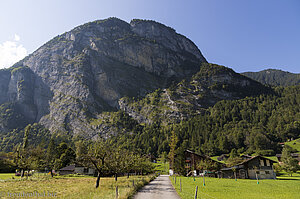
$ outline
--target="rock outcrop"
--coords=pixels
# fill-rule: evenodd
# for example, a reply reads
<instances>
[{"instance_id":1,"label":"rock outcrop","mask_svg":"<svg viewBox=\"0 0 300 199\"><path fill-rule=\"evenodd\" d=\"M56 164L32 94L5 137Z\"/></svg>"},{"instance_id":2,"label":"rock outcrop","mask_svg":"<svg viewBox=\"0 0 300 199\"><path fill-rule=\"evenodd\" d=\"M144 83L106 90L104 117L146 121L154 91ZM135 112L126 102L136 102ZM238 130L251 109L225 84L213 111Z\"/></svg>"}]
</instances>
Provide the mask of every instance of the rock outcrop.
<instances>
[{"instance_id":1,"label":"rock outcrop","mask_svg":"<svg viewBox=\"0 0 300 199\"><path fill-rule=\"evenodd\" d=\"M118 100L124 96L133 97L139 97L144 96L158 88L166 88L172 83L191 76L198 71L201 64L206 61L195 44L169 27L153 21L139 20L134 20L129 23L116 18L110 18L85 24L56 37L22 60L9 69L0 71L0 104L2 104L0 112L4 114L8 103L11 110L15 110L16 114L9 117L15 121L15 125L9 126L4 115L2 118L1 131L8 131L14 128L20 128L29 123L38 122L49 128L51 132L60 131L75 134L81 133L91 136L97 132L88 122L92 119L97 119L103 111L117 110L119 107Z\"/></svg>"},{"instance_id":2,"label":"rock outcrop","mask_svg":"<svg viewBox=\"0 0 300 199\"><path fill-rule=\"evenodd\" d=\"M181 122L179 121L186 120L197 115L202 114L210 107L214 106L218 102L222 100L232 100L241 99L250 96L255 96L264 93L271 93L272 90L253 80L236 73L231 69L218 65L203 63L199 71L191 78L186 79L176 85L166 89L161 89L149 94L144 98L140 100L133 100L127 97L121 98L119 102L120 109L128 114L140 123L151 124L158 122L166 125Z\"/></svg>"}]
</instances>

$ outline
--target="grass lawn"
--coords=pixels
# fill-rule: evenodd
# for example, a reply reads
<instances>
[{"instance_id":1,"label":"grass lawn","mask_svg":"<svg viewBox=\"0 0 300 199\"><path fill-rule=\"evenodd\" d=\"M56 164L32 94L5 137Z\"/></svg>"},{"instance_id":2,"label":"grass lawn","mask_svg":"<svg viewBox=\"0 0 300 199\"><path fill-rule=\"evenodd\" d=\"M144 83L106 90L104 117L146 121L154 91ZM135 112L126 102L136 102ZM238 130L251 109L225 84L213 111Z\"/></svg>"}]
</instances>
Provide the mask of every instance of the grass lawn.
<instances>
[{"instance_id":1,"label":"grass lawn","mask_svg":"<svg viewBox=\"0 0 300 199\"><path fill-rule=\"evenodd\" d=\"M286 177L284 176L277 180L260 180L258 185L256 180L243 179L239 179L236 181L233 179L225 179L211 178L205 177L205 186L203 186L203 177L196 177L194 182L193 177L177 177L176 184L173 180L173 177L170 178L177 192L181 197L183 199L189 199L194 198L196 185L198 188L198 199L251 199L255 198L260 199L300 199L300 176L296 177ZM180 178L182 183L182 192L180 192Z\"/></svg>"},{"instance_id":2,"label":"grass lawn","mask_svg":"<svg viewBox=\"0 0 300 199\"><path fill-rule=\"evenodd\" d=\"M300 152L300 138L297 139L289 142L284 143L287 145L291 147L299 152Z\"/></svg>"},{"instance_id":3,"label":"grass lawn","mask_svg":"<svg viewBox=\"0 0 300 199\"><path fill-rule=\"evenodd\" d=\"M17 179L21 178L19 176L15 176L15 173L0 173L0 180L14 179L13 178Z\"/></svg>"},{"instance_id":4,"label":"grass lawn","mask_svg":"<svg viewBox=\"0 0 300 199\"><path fill-rule=\"evenodd\" d=\"M128 179L127 177L119 177L117 182L114 181L114 178L101 178L100 183L100 187L96 190L95 185L96 178L94 177L82 176L84 177L62 177L60 176L52 178L48 176L46 177L36 177L32 176L27 180L19 179L0 181L0 198L13 198L7 196L7 193L19 193L26 192L24 193L36 192L41 193L46 192L56 193L57 198L63 198L78 199L82 198L85 199L87 198L92 199L97 198L106 199L110 199L115 198L116 193L115 189L117 184L119 189L119 198L127 198L134 193L137 187L140 187L146 183L149 182L152 176L132 176ZM0 174L4 178L3 176L10 176L11 174L3 175L5 174ZM133 188L133 179L135 181L135 185Z\"/></svg>"}]
</instances>

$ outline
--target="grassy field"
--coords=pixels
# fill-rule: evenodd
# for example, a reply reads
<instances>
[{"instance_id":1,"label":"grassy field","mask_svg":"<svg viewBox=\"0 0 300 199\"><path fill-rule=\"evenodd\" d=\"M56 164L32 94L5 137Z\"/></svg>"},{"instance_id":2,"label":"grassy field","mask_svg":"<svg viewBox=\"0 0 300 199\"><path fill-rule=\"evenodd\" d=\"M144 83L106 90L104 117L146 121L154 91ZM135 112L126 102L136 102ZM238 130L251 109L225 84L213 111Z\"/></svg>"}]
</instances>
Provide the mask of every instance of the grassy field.
<instances>
[{"instance_id":1,"label":"grassy field","mask_svg":"<svg viewBox=\"0 0 300 199\"><path fill-rule=\"evenodd\" d=\"M287 142L285 144L291 147L299 152L300 152L300 138L289 142Z\"/></svg>"},{"instance_id":2,"label":"grassy field","mask_svg":"<svg viewBox=\"0 0 300 199\"><path fill-rule=\"evenodd\" d=\"M100 183L100 187L97 189L95 189L95 182L96 178L87 176L77 177L63 177L59 176L52 178L48 176L40 177L31 177L27 180L23 179L11 179L12 174L0 174L0 179L7 179L0 181L0 198L18 198L16 197L8 197L8 193L23 193L21 192L30 193L34 192L37 193L46 193L56 194L57 198L83 199L87 198L94 199L94 198L109 199L115 198L116 193L115 189L117 184L119 191L119 198L127 198L134 193L137 188L142 186L148 182L149 182L152 176L132 176L128 179L127 177L119 177L117 182L114 181L114 178L101 178ZM135 182L135 186L133 186L133 179Z\"/></svg>"},{"instance_id":3,"label":"grassy field","mask_svg":"<svg viewBox=\"0 0 300 199\"><path fill-rule=\"evenodd\" d=\"M189 199L194 198L196 185L198 188L198 199L251 199L255 198L260 199L300 199L300 177L299 173L297 177L290 178L292 177L283 176L276 180L260 180L258 185L256 180L243 179L239 179L236 181L232 179L205 178L205 186L203 186L203 177L196 177L194 182L193 177L177 177L175 185L173 178L174 177L170 177L173 184L176 189L177 193L181 196L182 199ZM180 178L182 183L182 192L180 192Z\"/></svg>"},{"instance_id":4,"label":"grassy field","mask_svg":"<svg viewBox=\"0 0 300 199\"><path fill-rule=\"evenodd\" d=\"M0 180L14 179L12 178L17 179L21 178L19 176L15 176L15 174L13 173L0 173Z\"/></svg>"}]
</instances>

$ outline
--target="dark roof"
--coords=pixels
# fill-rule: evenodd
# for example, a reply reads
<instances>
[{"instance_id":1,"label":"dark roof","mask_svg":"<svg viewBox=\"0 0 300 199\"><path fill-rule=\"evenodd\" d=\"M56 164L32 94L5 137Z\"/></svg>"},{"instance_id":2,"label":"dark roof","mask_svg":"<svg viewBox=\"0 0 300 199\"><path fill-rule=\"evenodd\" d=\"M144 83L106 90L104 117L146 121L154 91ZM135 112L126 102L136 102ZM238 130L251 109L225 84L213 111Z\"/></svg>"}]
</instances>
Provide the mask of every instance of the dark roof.
<instances>
[{"instance_id":1,"label":"dark roof","mask_svg":"<svg viewBox=\"0 0 300 199\"><path fill-rule=\"evenodd\" d=\"M187 149L187 150L184 151L190 153L191 153L206 159L213 160L211 161L221 164L225 164L218 161L214 160L210 157L206 155L202 155L198 154L193 151Z\"/></svg>"},{"instance_id":2,"label":"dark roof","mask_svg":"<svg viewBox=\"0 0 300 199\"><path fill-rule=\"evenodd\" d=\"M60 171L74 171L76 167L84 167L81 165L77 164L73 164L68 166L67 166L60 169Z\"/></svg>"},{"instance_id":3,"label":"dark roof","mask_svg":"<svg viewBox=\"0 0 300 199\"><path fill-rule=\"evenodd\" d=\"M235 165L235 166L223 168L220 170L224 171L228 170L232 170L232 168L240 169L244 168L244 165Z\"/></svg>"},{"instance_id":4,"label":"dark roof","mask_svg":"<svg viewBox=\"0 0 300 199\"><path fill-rule=\"evenodd\" d=\"M193 151L189 150L185 150L185 152L191 153L204 158L207 158L212 159L210 157L205 155L201 155Z\"/></svg>"},{"instance_id":5,"label":"dark roof","mask_svg":"<svg viewBox=\"0 0 300 199\"><path fill-rule=\"evenodd\" d=\"M71 165L67 166L63 168L60 169L60 171L74 171L75 169L75 165Z\"/></svg>"},{"instance_id":6,"label":"dark roof","mask_svg":"<svg viewBox=\"0 0 300 199\"><path fill-rule=\"evenodd\" d=\"M291 156L294 157L299 157L299 154L295 153L291 153ZM276 157L282 157L282 154L276 154Z\"/></svg>"},{"instance_id":7,"label":"dark roof","mask_svg":"<svg viewBox=\"0 0 300 199\"><path fill-rule=\"evenodd\" d=\"M274 163L278 163L277 162L268 158L266 158L262 156L258 155L259 156L255 156L242 162L243 163L236 164L238 165L242 165L254 159L259 158L266 159Z\"/></svg>"},{"instance_id":8,"label":"dark roof","mask_svg":"<svg viewBox=\"0 0 300 199\"><path fill-rule=\"evenodd\" d=\"M254 157L248 154L244 154L239 157L251 158Z\"/></svg>"}]
</instances>

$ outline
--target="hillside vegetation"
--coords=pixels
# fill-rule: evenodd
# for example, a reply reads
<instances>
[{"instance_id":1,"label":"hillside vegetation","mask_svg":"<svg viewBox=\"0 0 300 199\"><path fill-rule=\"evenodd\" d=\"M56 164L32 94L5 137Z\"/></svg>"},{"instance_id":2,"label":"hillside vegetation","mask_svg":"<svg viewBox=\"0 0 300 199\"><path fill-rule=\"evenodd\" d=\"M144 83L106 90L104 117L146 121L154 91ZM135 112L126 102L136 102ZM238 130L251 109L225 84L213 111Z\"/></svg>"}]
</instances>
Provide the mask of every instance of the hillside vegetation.
<instances>
[{"instance_id":1,"label":"hillside vegetation","mask_svg":"<svg viewBox=\"0 0 300 199\"><path fill-rule=\"evenodd\" d=\"M203 113L194 116L186 120L182 120L178 123L167 124L164 122L168 117L162 114L156 114L156 110L160 108L160 104L156 105L156 109L152 109L151 115L156 115L156 120L151 124L147 125L140 123L131 134L120 134L114 138L117 143L128 146L136 146L149 153L158 154L169 150L170 132L174 130L179 140L177 144L179 150L190 148L199 153L210 155L218 155L224 153L229 153L233 148L237 149L239 153L254 153L264 155L273 155L281 152L281 148L277 143L284 142L291 138L295 139L299 137L300 127L300 85L285 88L279 87L275 89L273 94L263 94L236 100L224 100L217 102L214 106L204 109Z\"/></svg>"}]
</instances>

